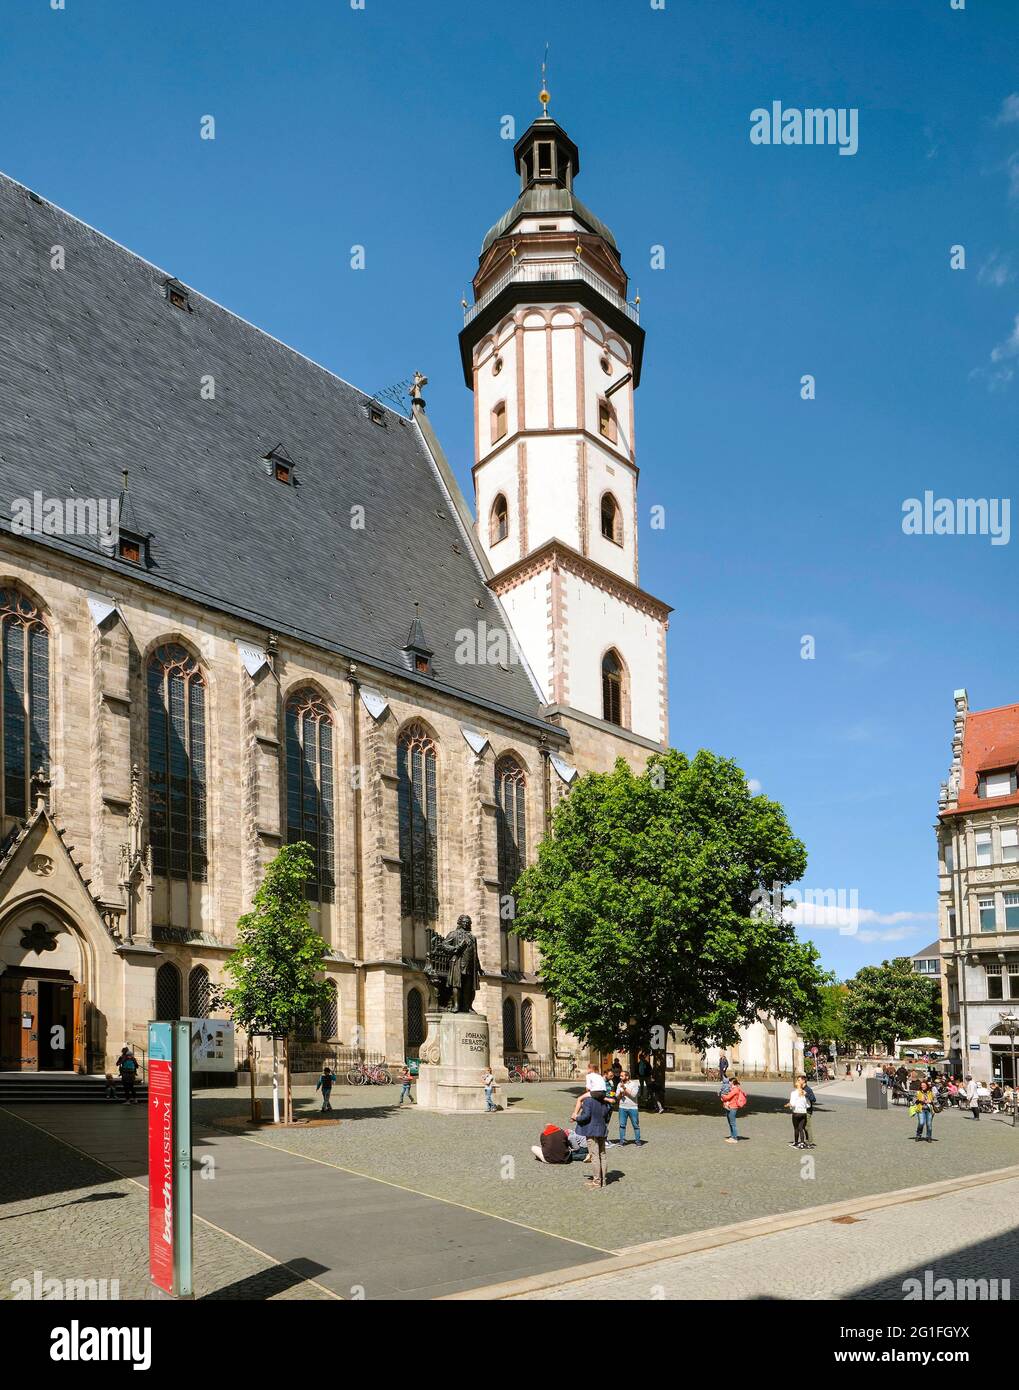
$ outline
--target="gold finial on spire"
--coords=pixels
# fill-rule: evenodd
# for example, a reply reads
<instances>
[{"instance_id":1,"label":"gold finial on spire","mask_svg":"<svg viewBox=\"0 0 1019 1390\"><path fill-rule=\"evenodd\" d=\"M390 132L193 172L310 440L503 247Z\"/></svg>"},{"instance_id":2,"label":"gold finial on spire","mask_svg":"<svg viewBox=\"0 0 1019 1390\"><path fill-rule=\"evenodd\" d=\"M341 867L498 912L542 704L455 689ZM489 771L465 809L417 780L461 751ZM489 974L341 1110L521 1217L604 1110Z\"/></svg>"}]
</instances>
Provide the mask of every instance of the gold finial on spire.
<instances>
[{"instance_id":1,"label":"gold finial on spire","mask_svg":"<svg viewBox=\"0 0 1019 1390\"><path fill-rule=\"evenodd\" d=\"M548 116L548 104L551 98L550 93L547 87L547 64L549 47L547 42L546 44L544 58L542 64L542 75L541 90L539 94L539 100L542 104L543 110L543 116Z\"/></svg>"}]
</instances>

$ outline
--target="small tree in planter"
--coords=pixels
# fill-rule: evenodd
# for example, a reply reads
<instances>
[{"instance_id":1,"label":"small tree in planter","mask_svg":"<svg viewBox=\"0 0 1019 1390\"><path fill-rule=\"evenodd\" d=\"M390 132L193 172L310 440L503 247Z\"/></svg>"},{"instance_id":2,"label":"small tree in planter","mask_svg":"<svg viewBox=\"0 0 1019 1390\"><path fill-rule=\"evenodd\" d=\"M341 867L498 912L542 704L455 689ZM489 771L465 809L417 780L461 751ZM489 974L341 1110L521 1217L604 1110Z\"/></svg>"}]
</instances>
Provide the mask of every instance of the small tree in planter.
<instances>
[{"instance_id":1,"label":"small tree in planter","mask_svg":"<svg viewBox=\"0 0 1019 1390\"><path fill-rule=\"evenodd\" d=\"M315 867L310 846L301 840L282 847L267 869L254 898L253 910L239 919L237 948L224 968L235 983L223 993L236 1021L247 1030L249 1041L249 1064L253 1065L251 1033L267 1033L273 1037L274 1119L279 1121L277 1039L284 1038L284 1121L290 1123L293 1117L287 1037L309 1018L318 1014L328 998L328 984L321 978L328 946L310 923L306 884Z\"/></svg>"}]
</instances>

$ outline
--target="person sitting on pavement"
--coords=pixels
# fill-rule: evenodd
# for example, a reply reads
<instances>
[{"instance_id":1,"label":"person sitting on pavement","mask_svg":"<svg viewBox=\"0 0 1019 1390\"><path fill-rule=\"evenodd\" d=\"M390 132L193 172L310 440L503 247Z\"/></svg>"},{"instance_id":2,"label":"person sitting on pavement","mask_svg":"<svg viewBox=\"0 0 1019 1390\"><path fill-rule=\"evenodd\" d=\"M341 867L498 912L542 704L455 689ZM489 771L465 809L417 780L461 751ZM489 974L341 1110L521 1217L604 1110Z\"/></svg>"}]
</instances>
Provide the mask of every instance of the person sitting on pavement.
<instances>
[{"instance_id":1,"label":"person sitting on pavement","mask_svg":"<svg viewBox=\"0 0 1019 1390\"><path fill-rule=\"evenodd\" d=\"M573 1152L569 1136L565 1130L559 1126L550 1123L543 1130L539 1138L539 1144L531 1147L532 1152L538 1161L548 1164L567 1164L572 1160Z\"/></svg>"}]
</instances>

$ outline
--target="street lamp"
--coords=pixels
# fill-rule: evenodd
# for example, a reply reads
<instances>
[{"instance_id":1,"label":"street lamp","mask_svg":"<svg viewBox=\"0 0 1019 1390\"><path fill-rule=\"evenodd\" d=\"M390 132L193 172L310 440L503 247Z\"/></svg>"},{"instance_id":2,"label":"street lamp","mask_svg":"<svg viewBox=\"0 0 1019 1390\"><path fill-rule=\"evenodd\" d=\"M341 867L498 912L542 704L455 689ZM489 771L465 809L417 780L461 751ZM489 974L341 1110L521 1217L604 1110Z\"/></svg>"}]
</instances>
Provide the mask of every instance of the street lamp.
<instances>
[{"instance_id":1,"label":"street lamp","mask_svg":"<svg viewBox=\"0 0 1019 1390\"><path fill-rule=\"evenodd\" d=\"M1016 1037L1019 1032L1019 1017L1010 1012L1004 1012L999 1015L1000 1019L999 1029L1009 1037L1012 1063L1012 1088L1013 1092L1012 1111L1012 1126L1016 1128L1017 1112L1017 1093L1016 1058Z\"/></svg>"}]
</instances>

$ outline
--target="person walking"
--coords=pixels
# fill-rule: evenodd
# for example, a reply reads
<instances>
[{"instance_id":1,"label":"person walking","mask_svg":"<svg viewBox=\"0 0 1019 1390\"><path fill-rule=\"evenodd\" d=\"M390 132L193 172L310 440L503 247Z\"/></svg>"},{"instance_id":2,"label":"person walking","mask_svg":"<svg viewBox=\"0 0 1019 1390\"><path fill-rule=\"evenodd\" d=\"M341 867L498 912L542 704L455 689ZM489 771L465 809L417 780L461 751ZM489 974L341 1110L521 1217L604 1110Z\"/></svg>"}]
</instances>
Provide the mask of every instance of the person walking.
<instances>
[{"instance_id":1,"label":"person walking","mask_svg":"<svg viewBox=\"0 0 1019 1390\"><path fill-rule=\"evenodd\" d=\"M920 1084L915 1096L914 1103L910 1108L910 1113L916 1115L917 1125L915 1141L919 1142L926 1137L927 1142L932 1142L933 1118L937 1102L930 1081L925 1079Z\"/></svg>"},{"instance_id":2,"label":"person walking","mask_svg":"<svg viewBox=\"0 0 1019 1390\"><path fill-rule=\"evenodd\" d=\"M794 1139L790 1142L790 1146L799 1149L806 1149L808 1145L806 1138L806 1127L809 1103L806 1093L806 1085L804 1076L797 1076L795 1086L784 1108L790 1109L792 1116Z\"/></svg>"},{"instance_id":3,"label":"person walking","mask_svg":"<svg viewBox=\"0 0 1019 1390\"><path fill-rule=\"evenodd\" d=\"M971 1075L966 1075L965 1096L966 1105L971 1111L972 1116L974 1120L979 1120L979 1109L978 1088L977 1084Z\"/></svg>"},{"instance_id":4,"label":"person walking","mask_svg":"<svg viewBox=\"0 0 1019 1390\"><path fill-rule=\"evenodd\" d=\"M737 1112L747 1104L747 1098L738 1081L738 1077L734 1076L731 1080L727 1077L723 1078L719 1092L719 1097L728 1122L730 1134L723 1142L738 1143L739 1137L736 1126Z\"/></svg>"},{"instance_id":5,"label":"person walking","mask_svg":"<svg viewBox=\"0 0 1019 1390\"><path fill-rule=\"evenodd\" d=\"M628 1072L622 1071L617 1092L619 1104L619 1146L625 1145L627 1122L632 1127L635 1146L641 1146L638 1100L640 1092L639 1083L631 1078Z\"/></svg>"},{"instance_id":6,"label":"person walking","mask_svg":"<svg viewBox=\"0 0 1019 1390\"><path fill-rule=\"evenodd\" d=\"M415 1078L409 1067L406 1063L400 1076L401 1092L399 1103L401 1106L406 1099L411 1105L415 1103L411 1095L411 1088Z\"/></svg>"},{"instance_id":7,"label":"person walking","mask_svg":"<svg viewBox=\"0 0 1019 1390\"><path fill-rule=\"evenodd\" d=\"M486 1113L497 1111L498 1107L494 1104L494 1089L495 1079L493 1074L490 1069L486 1069L483 1074L482 1081L485 1093Z\"/></svg>"},{"instance_id":8,"label":"person walking","mask_svg":"<svg viewBox=\"0 0 1019 1390\"><path fill-rule=\"evenodd\" d=\"M611 1108L605 1097L603 1078L593 1078L587 1094L581 1101L576 1126L576 1132L586 1138L589 1158L592 1164L592 1174L585 1182L586 1190L603 1190L606 1184L605 1144Z\"/></svg>"},{"instance_id":9,"label":"person walking","mask_svg":"<svg viewBox=\"0 0 1019 1390\"><path fill-rule=\"evenodd\" d=\"M729 1061L723 1049L720 1053L718 1061L719 1076L720 1082L724 1083L726 1079L729 1065Z\"/></svg>"},{"instance_id":10,"label":"person walking","mask_svg":"<svg viewBox=\"0 0 1019 1390\"><path fill-rule=\"evenodd\" d=\"M804 1127L806 1144L806 1148L815 1148L816 1144L813 1139L812 1120L812 1115L816 1105L816 1096L806 1079L805 1074L797 1079L802 1079L804 1084L804 1090L808 1103L806 1122Z\"/></svg>"},{"instance_id":11,"label":"person walking","mask_svg":"<svg viewBox=\"0 0 1019 1390\"><path fill-rule=\"evenodd\" d=\"M138 1071L138 1062L129 1048L125 1046L122 1050L117 1062L117 1067L122 1085L124 1096L123 1103L136 1103L135 1083Z\"/></svg>"},{"instance_id":12,"label":"person walking","mask_svg":"<svg viewBox=\"0 0 1019 1390\"><path fill-rule=\"evenodd\" d=\"M335 1082L335 1076L328 1064L324 1064L322 1073L316 1084L316 1091L321 1090L322 1096L322 1113L332 1110L330 1097L332 1088Z\"/></svg>"}]
</instances>

